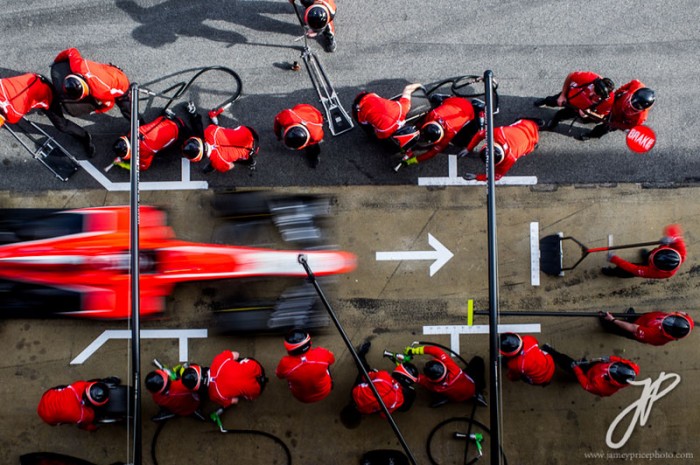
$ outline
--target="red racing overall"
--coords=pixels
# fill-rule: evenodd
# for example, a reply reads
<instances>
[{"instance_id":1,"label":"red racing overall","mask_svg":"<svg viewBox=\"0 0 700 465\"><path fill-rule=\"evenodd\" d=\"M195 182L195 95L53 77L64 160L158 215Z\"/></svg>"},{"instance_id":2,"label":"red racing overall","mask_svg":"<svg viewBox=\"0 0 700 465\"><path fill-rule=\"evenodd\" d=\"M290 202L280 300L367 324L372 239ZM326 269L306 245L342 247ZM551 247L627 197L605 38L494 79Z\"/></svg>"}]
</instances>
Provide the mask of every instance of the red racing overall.
<instances>
[{"instance_id":1,"label":"red racing overall","mask_svg":"<svg viewBox=\"0 0 700 465\"><path fill-rule=\"evenodd\" d=\"M507 172L518 159L532 152L535 148L539 140L539 130L536 123L530 120L524 119L515 122L508 126L494 128L494 143L502 146L504 153L504 160L495 167L495 176L497 180L504 176ZM486 132L483 128L472 140L467 149L471 152L486 136ZM487 178L485 174L480 174L475 178L480 181L485 181Z\"/></svg>"},{"instance_id":2,"label":"red racing overall","mask_svg":"<svg viewBox=\"0 0 700 465\"><path fill-rule=\"evenodd\" d=\"M432 356L436 359L444 363L447 369L447 375L441 382L435 382L421 373L418 378L418 383L429 391L442 395L455 403L465 401L474 397L476 393L475 382L443 351L435 346L427 345L424 348L424 353Z\"/></svg>"},{"instance_id":3,"label":"red racing overall","mask_svg":"<svg viewBox=\"0 0 700 465\"><path fill-rule=\"evenodd\" d=\"M34 109L49 110L53 97L53 90L50 84L41 78L38 74L29 73L23 75L0 79L0 112L10 124L16 124L30 111Z\"/></svg>"},{"instance_id":4,"label":"red racing overall","mask_svg":"<svg viewBox=\"0 0 700 465\"><path fill-rule=\"evenodd\" d=\"M140 170L147 170L151 165L155 154L172 145L179 137L180 129L184 127L184 123L178 118L169 118L165 116L160 116L153 121L139 127L140 140L139 143L139 164ZM131 157L130 153L122 159L129 160Z\"/></svg>"},{"instance_id":5,"label":"red racing overall","mask_svg":"<svg viewBox=\"0 0 700 465\"><path fill-rule=\"evenodd\" d=\"M395 132L405 124L405 120L407 115L410 110L411 102L410 98L401 97L398 101L383 98L375 93L370 93L363 96L360 100L357 106L357 119L359 124L370 125L373 129L375 134L378 139L387 139Z\"/></svg>"},{"instance_id":6,"label":"red racing overall","mask_svg":"<svg viewBox=\"0 0 700 465\"><path fill-rule=\"evenodd\" d=\"M198 393L191 391L183 385L181 379L171 380L167 391L160 393L153 393L152 396L154 401L158 406L166 409L171 413L182 416L187 416L191 415L199 408L201 401Z\"/></svg>"},{"instance_id":7,"label":"red racing overall","mask_svg":"<svg viewBox=\"0 0 700 465\"><path fill-rule=\"evenodd\" d=\"M595 91L594 81L603 77L596 73L588 71L576 71L569 74L566 79L563 87L567 103L571 106L578 110L593 110L601 116L605 116L610 113L613 102L613 92L611 92L608 98L604 101Z\"/></svg>"},{"instance_id":8,"label":"red racing overall","mask_svg":"<svg viewBox=\"0 0 700 465\"><path fill-rule=\"evenodd\" d=\"M236 360L232 351L225 351L215 357L209 371L209 379L208 392L210 400L225 408L237 403L240 397L249 400L254 400L261 395L262 389L260 379L264 374L262 366L255 360L248 358Z\"/></svg>"},{"instance_id":9,"label":"red racing overall","mask_svg":"<svg viewBox=\"0 0 700 465\"><path fill-rule=\"evenodd\" d=\"M323 117L320 111L312 105L306 104L299 104L290 109L283 110L275 117L274 126L274 132L278 140L283 140L285 134L288 128L295 125L301 124L309 131L309 141L306 146L316 145L322 141L324 136L323 123Z\"/></svg>"},{"instance_id":10,"label":"red racing overall","mask_svg":"<svg viewBox=\"0 0 700 465\"><path fill-rule=\"evenodd\" d=\"M619 88L615 91L613 104L608 124L611 129L623 130L627 130L644 123L647 119L650 108L642 110L638 110L631 106L632 95L639 89L646 87L643 83L637 80L633 80Z\"/></svg>"},{"instance_id":11,"label":"red racing overall","mask_svg":"<svg viewBox=\"0 0 700 465\"><path fill-rule=\"evenodd\" d=\"M390 413L399 408L403 405L404 401L403 391L398 381L394 379L388 371L383 370L369 372L370 379ZM381 408L367 382L362 382L354 387L352 391L352 397L359 412L364 415L369 415L381 411Z\"/></svg>"},{"instance_id":12,"label":"red racing overall","mask_svg":"<svg viewBox=\"0 0 700 465\"><path fill-rule=\"evenodd\" d=\"M84 391L93 383L85 381L77 381L68 386L52 388L48 390L43 394L39 403L37 411L42 420L52 426L63 424L77 424L80 428L88 430L95 430L96 426L94 425L95 413L93 408L85 404L83 397Z\"/></svg>"},{"instance_id":13,"label":"red racing overall","mask_svg":"<svg viewBox=\"0 0 700 465\"><path fill-rule=\"evenodd\" d=\"M540 349L537 341L533 336L522 336L522 348L519 353L511 357L505 358L505 364L508 370L506 375L510 380L515 381L521 380L529 384L536 385L547 385L551 380L555 371L555 364L552 356Z\"/></svg>"},{"instance_id":14,"label":"red racing overall","mask_svg":"<svg viewBox=\"0 0 700 465\"><path fill-rule=\"evenodd\" d=\"M609 368L612 363L617 362L622 362L632 367L635 373L639 375L639 368L635 363L617 356L610 356L610 362L597 362L590 366L585 373L580 366L574 364L573 371L577 378L583 389L601 397L609 396L629 385L616 382L609 374Z\"/></svg>"},{"instance_id":15,"label":"red racing overall","mask_svg":"<svg viewBox=\"0 0 700 465\"><path fill-rule=\"evenodd\" d=\"M205 150L208 154L211 165L218 171L224 173L234 168L234 162L241 160L247 160L253 155L257 153L257 138L254 132L249 128L245 126L239 126L233 129L211 124L204 131L204 142L208 145L208 150Z\"/></svg>"},{"instance_id":16,"label":"red racing overall","mask_svg":"<svg viewBox=\"0 0 700 465\"><path fill-rule=\"evenodd\" d=\"M53 63L68 61L72 73L79 75L85 79L89 88L89 94L97 103L96 113L101 113L109 111L114 105L116 98L124 96L129 89L130 83L124 72L115 66L96 62L84 59L76 48L70 48L59 53Z\"/></svg>"},{"instance_id":17,"label":"red racing overall","mask_svg":"<svg viewBox=\"0 0 700 465\"><path fill-rule=\"evenodd\" d=\"M681 258L681 264L686 260L686 247L682 235L682 231L679 225L675 224L665 227L664 236L671 239L671 243L667 245L662 245L652 250L649 254L649 258L646 264L637 264L629 262L616 255L611 257L610 262L623 270L628 272L638 277L650 279L663 279L671 277L676 274L681 265L671 271L662 270L656 267L653 262L652 258L655 253L664 249L672 249L678 252Z\"/></svg>"},{"instance_id":18,"label":"red racing overall","mask_svg":"<svg viewBox=\"0 0 700 465\"><path fill-rule=\"evenodd\" d=\"M455 136L465 125L474 120L475 116L474 108L470 101L460 97L449 97L443 101L440 105L429 112L426 116L423 125L435 121L443 128L444 134L441 140L435 144L427 151L415 157L419 163L429 159L440 153L447 148L449 144Z\"/></svg>"},{"instance_id":19,"label":"red racing overall","mask_svg":"<svg viewBox=\"0 0 700 465\"><path fill-rule=\"evenodd\" d=\"M328 368L335 360L333 353L324 348L317 347L309 349L306 353L299 355L286 355L280 361L276 371L277 378L286 379L293 396L298 400L305 403L319 402L330 394L332 387L332 379Z\"/></svg>"},{"instance_id":20,"label":"red racing overall","mask_svg":"<svg viewBox=\"0 0 700 465\"><path fill-rule=\"evenodd\" d=\"M639 325L632 337L641 342L656 346L660 346L677 339L667 333L663 330L662 323L665 317L670 315L674 315L686 318L689 323L691 332L694 327L694 323L693 319L688 317L687 313L681 312L666 313L664 312L652 312L645 313L638 317L632 324Z\"/></svg>"}]
</instances>

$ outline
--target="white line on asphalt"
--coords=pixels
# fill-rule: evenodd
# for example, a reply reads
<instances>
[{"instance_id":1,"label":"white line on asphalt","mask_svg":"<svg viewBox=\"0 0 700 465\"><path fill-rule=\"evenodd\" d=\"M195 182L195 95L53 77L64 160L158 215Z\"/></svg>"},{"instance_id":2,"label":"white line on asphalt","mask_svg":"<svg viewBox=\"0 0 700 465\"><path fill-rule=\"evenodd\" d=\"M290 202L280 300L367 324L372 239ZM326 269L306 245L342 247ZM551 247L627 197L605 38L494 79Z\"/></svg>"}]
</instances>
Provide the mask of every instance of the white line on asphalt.
<instances>
[{"instance_id":1,"label":"white line on asphalt","mask_svg":"<svg viewBox=\"0 0 700 465\"><path fill-rule=\"evenodd\" d=\"M435 326L423 326L423 335L450 335L451 349L456 353L460 353L460 348L459 335L464 334L489 334L489 325L474 325L470 326L462 325L437 325ZM541 333L541 328L540 324L502 324L498 326L498 333L512 332L521 333Z\"/></svg>"},{"instance_id":2,"label":"white line on asphalt","mask_svg":"<svg viewBox=\"0 0 700 465\"><path fill-rule=\"evenodd\" d=\"M530 237L531 259L531 286L540 286L540 261L539 238L539 226L538 222L530 222Z\"/></svg>"},{"instance_id":3,"label":"white line on asphalt","mask_svg":"<svg viewBox=\"0 0 700 465\"><path fill-rule=\"evenodd\" d=\"M139 186L140 190L145 191L170 190L204 190L208 189L208 183L205 181L190 181L190 162L186 159L182 159L182 181L140 182ZM126 182L116 183L111 181L96 167L86 160L78 160L81 167L104 187L108 191L130 191L130 183Z\"/></svg>"},{"instance_id":4,"label":"white line on asphalt","mask_svg":"<svg viewBox=\"0 0 700 465\"><path fill-rule=\"evenodd\" d=\"M141 339L169 339L173 338L179 340L179 361L183 362L188 360L188 338L208 338L208 333L207 329L181 329L165 330L141 330L140 335ZM89 358L103 345L111 339L131 339L131 330L106 330L90 344L76 357L69 363L73 365L83 364Z\"/></svg>"},{"instance_id":5,"label":"white line on asphalt","mask_svg":"<svg viewBox=\"0 0 700 465\"><path fill-rule=\"evenodd\" d=\"M418 177L418 186L469 186L486 185L486 181L477 181L475 180L467 181L458 175L457 160L457 155L448 155L448 177ZM496 185L537 185L537 177L519 176L506 176L495 182Z\"/></svg>"}]
</instances>

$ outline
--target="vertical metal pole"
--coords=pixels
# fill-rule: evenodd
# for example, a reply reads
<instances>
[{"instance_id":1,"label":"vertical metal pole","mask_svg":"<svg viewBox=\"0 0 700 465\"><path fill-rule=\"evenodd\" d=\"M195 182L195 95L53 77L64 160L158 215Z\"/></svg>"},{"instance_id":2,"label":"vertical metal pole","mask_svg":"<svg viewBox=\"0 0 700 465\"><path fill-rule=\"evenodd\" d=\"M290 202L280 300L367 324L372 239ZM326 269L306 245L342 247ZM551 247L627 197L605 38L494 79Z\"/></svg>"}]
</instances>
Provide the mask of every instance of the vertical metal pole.
<instances>
[{"instance_id":1,"label":"vertical metal pole","mask_svg":"<svg viewBox=\"0 0 700 465\"><path fill-rule=\"evenodd\" d=\"M490 420L491 438L490 445L491 465L501 465L500 443L500 372L498 322L498 305L499 301L498 284L498 261L496 231L495 171L495 166L493 156L494 138L493 115L493 73L490 69L484 72L486 111L487 174L488 253L489 277L489 337L490 359L489 367L490 377Z\"/></svg>"},{"instance_id":2,"label":"vertical metal pole","mask_svg":"<svg viewBox=\"0 0 700 465\"><path fill-rule=\"evenodd\" d=\"M298 257L299 263L303 266L308 276L308 280L312 283L317 293L343 340L346 346L353 357L358 368L366 379L368 384L393 431L409 459L412 465L417 465L416 459L382 398L381 397L374 384L370 379L369 374L362 363L355 349L318 283L308 263L305 255L301 254Z\"/></svg>"},{"instance_id":3,"label":"vertical metal pole","mask_svg":"<svg viewBox=\"0 0 700 465\"><path fill-rule=\"evenodd\" d=\"M130 134L131 146L130 179L130 240L131 316L132 333L131 342L133 375L132 373L133 405L133 465L142 465L142 439L140 381L140 291L139 282L140 278L139 247L140 204L139 193L139 150L138 85L134 83L130 87L131 96L131 130Z\"/></svg>"}]
</instances>

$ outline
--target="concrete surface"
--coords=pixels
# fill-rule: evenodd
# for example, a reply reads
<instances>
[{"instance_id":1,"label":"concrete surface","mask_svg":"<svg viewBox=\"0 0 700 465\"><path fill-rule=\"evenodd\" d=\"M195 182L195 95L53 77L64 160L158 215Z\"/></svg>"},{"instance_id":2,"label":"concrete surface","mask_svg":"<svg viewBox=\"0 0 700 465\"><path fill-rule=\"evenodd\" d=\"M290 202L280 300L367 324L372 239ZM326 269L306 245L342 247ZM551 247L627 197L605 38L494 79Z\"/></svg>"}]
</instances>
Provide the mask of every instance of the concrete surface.
<instances>
[{"instance_id":1,"label":"concrete surface","mask_svg":"<svg viewBox=\"0 0 700 465\"><path fill-rule=\"evenodd\" d=\"M684 310L694 313L697 300L697 236L699 212L696 189L654 190L630 186L549 189L502 188L498 192L500 310L591 311L621 311L632 305L639 311ZM482 189L447 188L434 190L402 187L347 187L332 189L303 189L307 193L331 194L336 201L333 232L339 248L357 253L359 268L326 287L332 303L351 339L357 344L368 338L373 344L369 357L371 365L388 369L391 364L380 356L383 349L398 350L415 340L424 339L450 345L450 336L423 336L423 325L466 325L466 301L474 298L476 310L488 308L485 195ZM682 378L678 386L652 406L645 427L636 426L622 450L607 448L604 434L617 415L640 397L642 388L631 387L610 398L597 399L560 373L546 389L503 381L503 445L510 464L608 463L608 459L588 458L586 453L697 453L693 433L699 428L697 410L698 387L697 336L656 349L601 332L594 318L564 318L502 317L501 324L539 323L543 332L534 336L575 357L617 354L636 360L641 366L640 378L658 379L661 372L676 373ZM81 432L70 426L50 427L42 423L34 411L42 391L50 386L80 378L115 374L127 378L127 342L110 341L83 365L69 367L69 362L105 329L126 329L126 324L85 321L6 320L1 324L4 358L0 368L6 407L0 423L0 447L8 458L39 449L72 454L102 464L124 459L127 445L125 427L106 425L95 433ZM379 418L366 418L359 430L345 430L337 415L347 401L356 370L348 352L332 327L315 337L314 343L334 350L338 362L332 367L336 386L329 399L308 406L294 401L284 384L274 378L259 401L243 403L224 415L227 428L260 429L276 434L291 447L294 463L357 463L364 450L399 447L388 425ZM689 258L678 274L666 281L606 279L598 271L606 263L604 254L593 254L563 278L542 276L540 287L530 286L529 222L539 221L541 235L563 231L592 246L606 245L608 233L619 243L659 239L663 225L678 221L686 230ZM190 285L177 288L164 320L145 322L142 328L209 328L209 338L189 342L189 359L206 363L222 349L233 348L262 362L270 375L284 352L277 336L220 335L210 326L206 286ZM225 436L190 418L169 422L158 443L158 463L183 463L187 459L229 464L235 453L236 463L284 463L282 452L268 440L237 435ZM208 241L209 193L142 193L142 204L166 205L178 237ZM424 445L430 430L441 420L471 413L471 403L430 410L428 396L422 391L412 410L395 417L419 463L428 463ZM0 207L40 205L66 207L124 203L127 196L94 191L46 192L29 198L10 193L0 194ZM376 251L426 250L429 232L456 255L431 278L426 261L375 262ZM153 356L171 364L178 360L178 346L175 341L145 340L141 348L145 372ZM476 354L488 358L486 335L463 335L460 339L460 353L467 359ZM445 439L437 449L452 458L438 463L457 463L461 453L454 441ZM144 438L145 463L149 463L149 442L155 426L146 420ZM146 419L156 411L147 395L143 402ZM488 424L488 409L478 407L475 419ZM621 435L631 420L629 415L616 432ZM487 324L486 317L476 315L474 325ZM565 251L565 260L578 257L578 251ZM690 459L676 459L671 463L695 463ZM648 463L640 458L627 463Z\"/></svg>"},{"instance_id":2,"label":"concrete surface","mask_svg":"<svg viewBox=\"0 0 700 465\"><path fill-rule=\"evenodd\" d=\"M698 29L694 19L700 7L695 0L631 2L589 1L584 9L577 1L519 2L434 0L367 0L340 2L337 18L338 50L333 54L324 53L318 43L312 43L347 109L359 91L368 89L388 97L398 94L407 82L429 83L464 74L480 74L491 68L500 84L501 108L496 124L507 124L524 115L550 116L553 110L532 108L533 99L557 92L571 69L591 69L608 76L620 85L637 78L658 91L658 101L647 122L658 134L658 143L649 155L639 156L627 151L622 133L612 134L599 141L578 142L564 131L544 135L536 154L519 161L511 174L537 176L545 183L639 182L675 184L696 183L700 176L697 154L698 113L690 102L698 101L697 52ZM175 80L155 82L182 70L221 64L235 69L243 79L243 97L220 117L223 125L247 124L257 129L262 139L258 171L252 177L244 170L206 176L194 170L193 179L207 179L216 187L336 185L415 184L417 177L445 175L447 159L442 156L394 174L395 160L358 130L333 138L327 135L321 165L314 171L275 140L271 129L275 113L299 102L318 103L305 71L294 73L283 68L300 56L300 29L287 0L221 0L208 2L205 7L187 0L63 0L14 1L0 12L0 38L5 51L0 69L0 77L31 71L45 73L58 51L75 46L89 59L117 64L134 81L160 91ZM58 182L37 165L6 133L0 136L1 188L13 190L99 188L94 180L81 171L68 185ZM100 169L112 161L111 147L116 138L128 131L128 124L116 111L77 120L94 135L99 152L93 161ZM215 76L200 83L191 96L203 109L215 105L231 81ZM160 157L143 180L172 180L179 175L179 155ZM462 160L459 171L479 169L479 162ZM66 136L58 138L83 158L82 150ZM108 174L113 180L126 179L126 172L114 169ZM160 102L153 108L143 108L146 118L156 117ZM48 124L45 118L36 115L35 120Z\"/></svg>"}]
</instances>

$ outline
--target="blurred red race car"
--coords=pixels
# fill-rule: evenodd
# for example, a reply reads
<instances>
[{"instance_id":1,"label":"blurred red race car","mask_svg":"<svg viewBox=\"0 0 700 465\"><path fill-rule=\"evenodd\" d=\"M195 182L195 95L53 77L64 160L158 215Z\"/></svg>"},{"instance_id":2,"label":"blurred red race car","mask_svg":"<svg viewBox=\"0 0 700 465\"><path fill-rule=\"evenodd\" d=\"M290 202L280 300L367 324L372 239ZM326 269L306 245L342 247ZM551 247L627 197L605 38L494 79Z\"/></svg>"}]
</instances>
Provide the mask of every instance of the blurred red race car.
<instances>
[{"instance_id":1,"label":"blurred red race car","mask_svg":"<svg viewBox=\"0 0 700 465\"><path fill-rule=\"evenodd\" d=\"M0 211L0 298L4 315L30 317L58 315L99 319L124 319L130 316L129 251L129 206L118 206L63 210L12 209ZM298 254L305 253L311 268L317 276L347 273L356 267L356 257L351 253L339 251L317 251L279 250L188 242L176 239L173 230L167 226L165 211L143 205L140 210L140 311L142 316L156 315L164 311L164 298L170 294L176 284L180 282L266 276L306 277L305 269L298 262Z\"/></svg>"}]
</instances>

